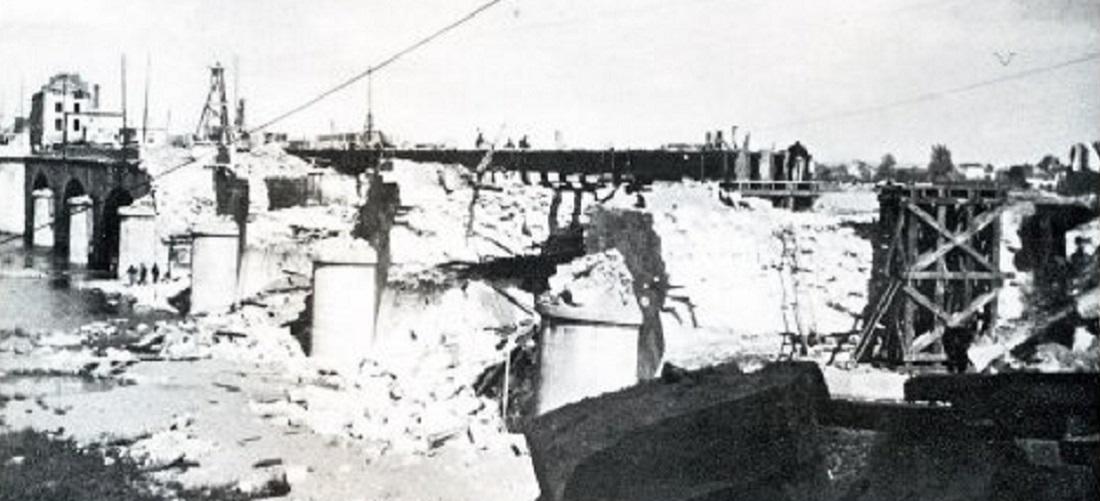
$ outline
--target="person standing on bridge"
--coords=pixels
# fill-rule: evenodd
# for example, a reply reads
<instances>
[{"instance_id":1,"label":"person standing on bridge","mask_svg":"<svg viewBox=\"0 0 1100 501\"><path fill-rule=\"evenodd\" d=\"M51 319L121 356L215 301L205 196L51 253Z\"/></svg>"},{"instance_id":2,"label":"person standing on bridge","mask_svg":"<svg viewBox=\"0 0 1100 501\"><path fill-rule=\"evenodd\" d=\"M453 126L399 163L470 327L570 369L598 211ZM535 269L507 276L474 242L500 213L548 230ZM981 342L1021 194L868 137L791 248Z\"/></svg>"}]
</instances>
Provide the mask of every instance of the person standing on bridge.
<instances>
[{"instance_id":1,"label":"person standing on bridge","mask_svg":"<svg viewBox=\"0 0 1100 501\"><path fill-rule=\"evenodd\" d=\"M157 263L154 263L151 270L152 279L152 283L156 284L159 281L160 273L159 267Z\"/></svg>"},{"instance_id":2,"label":"person standing on bridge","mask_svg":"<svg viewBox=\"0 0 1100 501\"><path fill-rule=\"evenodd\" d=\"M136 278L138 271L132 264L127 268L126 272L128 276L130 286L134 286L136 282Z\"/></svg>"},{"instance_id":3,"label":"person standing on bridge","mask_svg":"<svg viewBox=\"0 0 1100 501\"><path fill-rule=\"evenodd\" d=\"M147 282L148 269L143 262L140 266L139 277L138 281L139 285L145 285Z\"/></svg>"}]
</instances>

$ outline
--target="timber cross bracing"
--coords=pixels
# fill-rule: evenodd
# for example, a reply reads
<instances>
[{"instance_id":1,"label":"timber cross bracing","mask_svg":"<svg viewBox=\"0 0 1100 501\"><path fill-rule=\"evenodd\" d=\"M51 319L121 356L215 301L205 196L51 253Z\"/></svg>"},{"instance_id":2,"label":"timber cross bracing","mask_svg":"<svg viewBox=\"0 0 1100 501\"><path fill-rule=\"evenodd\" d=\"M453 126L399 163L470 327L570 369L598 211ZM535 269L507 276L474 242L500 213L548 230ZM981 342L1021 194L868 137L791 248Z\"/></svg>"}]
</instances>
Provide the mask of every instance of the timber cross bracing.
<instances>
[{"instance_id":1,"label":"timber cross bracing","mask_svg":"<svg viewBox=\"0 0 1100 501\"><path fill-rule=\"evenodd\" d=\"M876 247L870 297L878 299L867 309L854 359L861 361L877 358L896 363L943 362L948 359L944 344L958 343L956 339L944 339L951 330L954 336L974 337L990 333L996 318L996 300L1005 275L1000 271L999 244L1001 237L1000 217L1006 208L1004 191L994 188L959 185L886 186L880 194L879 243Z\"/></svg>"}]
</instances>

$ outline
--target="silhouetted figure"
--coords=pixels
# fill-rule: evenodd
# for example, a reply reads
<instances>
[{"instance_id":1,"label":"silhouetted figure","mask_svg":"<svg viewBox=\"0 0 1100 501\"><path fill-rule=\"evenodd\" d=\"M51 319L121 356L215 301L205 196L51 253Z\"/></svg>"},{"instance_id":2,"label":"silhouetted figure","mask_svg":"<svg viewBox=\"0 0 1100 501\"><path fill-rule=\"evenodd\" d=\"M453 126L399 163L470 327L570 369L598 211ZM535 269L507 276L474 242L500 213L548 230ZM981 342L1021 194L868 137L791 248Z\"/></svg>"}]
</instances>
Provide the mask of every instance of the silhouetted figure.
<instances>
[{"instance_id":1,"label":"silhouetted figure","mask_svg":"<svg viewBox=\"0 0 1100 501\"><path fill-rule=\"evenodd\" d=\"M505 146L506 149L515 149L515 144L511 138L509 138L506 143Z\"/></svg>"},{"instance_id":2,"label":"silhouetted figure","mask_svg":"<svg viewBox=\"0 0 1100 501\"><path fill-rule=\"evenodd\" d=\"M148 269L144 263L140 265L139 275L139 279L138 283L141 285L145 285L147 282Z\"/></svg>"},{"instance_id":3,"label":"silhouetted figure","mask_svg":"<svg viewBox=\"0 0 1100 501\"><path fill-rule=\"evenodd\" d=\"M154 263L154 264L151 270L152 280L153 284L158 283L160 276L160 272L158 264Z\"/></svg>"},{"instance_id":4,"label":"silhouetted figure","mask_svg":"<svg viewBox=\"0 0 1100 501\"><path fill-rule=\"evenodd\" d=\"M807 178L806 172L798 171L799 163L799 159L803 160L801 168L808 171L810 162L811 156L806 148L798 141L797 141L787 148L787 180L801 180Z\"/></svg>"},{"instance_id":5,"label":"silhouetted figure","mask_svg":"<svg viewBox=\"0 0 1100 501\"><path fill-rule=\"evenodd\" d=\"M127 268L126 272L128 276L129 281L129 285L131 286L135 285L138 271L132 264Z\"/></svg>"},{"instance_id":6,"label":"silhouetted figure","mask_svg":"<svg viewBox=\"0 0 1100 501\"><path fill-rule=\"evenodd\" d=\"M528 137L529 136L525 135L520 139L519 144L519 148L525 150L530 148L530 144L528 140Z\"/></svg>"},{"instance_id":7,"label":"silhouetted figure","mask_svg":"<svg viewBox=\"0 0 1100 501\"><path fill-rule=\"evenodd\" d=\"M475 145L476 149L481 149L483 148L485 144L485 140L482 132L479 130L477 134L477 139L476 137Z\"/></svg>"},{"instance_id":8,"label":"silhouetted figure","mask_svg":"<svg viewBox=\"0 0 1100 501\"><path fill-rule=\"evenodd\" d=\"M1095 264L1094 258L1093 254L1089 252L1088 247L1091 242L1090 238L1083 236L1077 236L1075 240L1076 248L1075 252L1070 256L1068 264L1069 270L1069 274L1067 282L1070 294L1076 295L1084 289L1092 277L1092 268Z\"/></svg>"},{"instance_id":9,"label":"silhouetted figure","mask_svg":"<svg viewBox=\"0 0 1100 501\"><path fill-rule=\"evenodd\" d=\"M1070 265L1073 275L1082 274L1088 271L1092 256L1088 251L1087 246L1090 240L1089 238L1082 236L1077 236L1075 240L1076 249L1070 258Z\"/></svg>"}]
</instances>

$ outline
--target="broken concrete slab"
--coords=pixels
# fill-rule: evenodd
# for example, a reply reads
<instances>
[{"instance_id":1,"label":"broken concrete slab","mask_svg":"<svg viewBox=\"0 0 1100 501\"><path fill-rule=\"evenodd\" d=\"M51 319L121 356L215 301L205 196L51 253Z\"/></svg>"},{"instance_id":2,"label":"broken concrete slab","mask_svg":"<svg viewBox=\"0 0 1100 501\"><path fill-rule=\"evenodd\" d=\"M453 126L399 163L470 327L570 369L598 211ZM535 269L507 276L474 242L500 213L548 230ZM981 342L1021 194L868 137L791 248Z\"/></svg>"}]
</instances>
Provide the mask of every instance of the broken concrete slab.
<instances>
[{"instance_id":1,"label":"broken concrete slab","mask_svg":"<svg viewBox=\"0 0 1100 501\"><path fill-rule=\"evenodd\" d=\"M602 499L646 500L701 499L716 496L751 496L776 500L795 492L810 498L822 492L820 483L824 470L817 434L817 417L829 395L820 370L812 363L775 363L753 374L743 374L732 364L691 372L674 383L653 381L622 391L568 405L530 421L525 431L543 501Z\"/></svg>"}]
</instances>

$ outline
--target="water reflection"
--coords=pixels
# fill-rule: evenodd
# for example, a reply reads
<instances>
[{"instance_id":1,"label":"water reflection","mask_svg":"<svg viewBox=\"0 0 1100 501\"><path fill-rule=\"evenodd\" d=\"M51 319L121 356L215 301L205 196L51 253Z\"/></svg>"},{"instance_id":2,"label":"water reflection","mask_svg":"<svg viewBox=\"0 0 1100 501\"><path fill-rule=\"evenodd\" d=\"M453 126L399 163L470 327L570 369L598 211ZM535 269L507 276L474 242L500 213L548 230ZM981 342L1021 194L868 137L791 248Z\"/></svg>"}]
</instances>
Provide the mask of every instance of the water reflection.
<instances>
[{"instance_id":1,"label":"water reflection","mask_svg":"<svg viewBox=\"0 0 1100 501\"><path fill-rule=\"evenodd\" d=\"M105 319L119 314L119 302L110 300L101 293L81 290L76 287L82 281L103 277L103 273L70 266L64 256L58 255L49 249L26 249L21 239L4 242L9 236L0 236L0 284L0 329L21 328L31 330L71 329L92 321Z\"/></svg>"}]
</instances>

